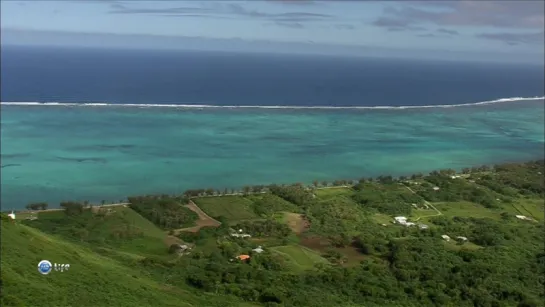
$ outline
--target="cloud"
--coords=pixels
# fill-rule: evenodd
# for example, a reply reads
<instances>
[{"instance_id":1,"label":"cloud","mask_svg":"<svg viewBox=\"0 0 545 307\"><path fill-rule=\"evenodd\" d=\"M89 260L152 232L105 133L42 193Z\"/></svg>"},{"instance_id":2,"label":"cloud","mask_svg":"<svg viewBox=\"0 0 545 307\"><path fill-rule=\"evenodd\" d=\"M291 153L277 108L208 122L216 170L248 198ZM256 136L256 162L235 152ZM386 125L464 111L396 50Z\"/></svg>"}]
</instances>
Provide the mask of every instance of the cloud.
<instances>
[{"instance_id":1,"label":"cloud","mask_svg":"<svg viewBox=\"0 0 545 307\"><path fill-rule=\"evenodd\" d=\"M385 17L381 17L372 23L376 26L388 28L386 29L391 32L408 31L421 31L426 29L422 27L411 26L409 21L402 20L393 18Z\"/></svg>"},{"instance_id":2,"label":"cloud","mask_svg":"<svg viewBox=\"0 0 545 307\"><path fill-rule=\"evenodd\" d=\"M512 28L543 28L544 24L544 1L479 1L459 0L457 1L397 1L398 7L391 6L384 10L384 16L379 17L374 24L381 27L389 27L393 24L400 26L406 26L420 24L433 24L443 26L482 26Z\"/></svg>"},{"instance_id":3,"label":"cloud","mask_svg":"<svg viewBox=\"0 0 545 307\"><path fill-rule=\"evenodd\" d=\"M441 29L437 29L437 32L446 34L451 35L459 35L459 32L455 30L452 30L440 28Z\"/></svg>"},{"instance_id":4,"label":"cloud","mask_svg":"<svg viewBox=\"0 0 545 307\"><path fill-rule=\"evenodd\" d=\"M334 17L333 15L307 12L296 12L274 13L270 13L254 10L250 10L239 4L233 3L210 3L204 2L201 7L176 7L155 9L149 8L140 9L128 8L120 8L111 10L109 13L114 14L143 14L166 15L170 16L177 15L181 17L189 15L192 17L199 15L231 17L240 17L260 19L265 19L278 22L293 23L308 21L318 21L330 19Z\"/></svg>"},{"instance_id":5,"label":"cloud","mask_svg":"<svg viewBox=\"0 0 545 307\"><path fill-rule=\"evenodd\" d=\"M300 23L296 22L284 22L278 21L274 23L279 26L284 27L296 29L301 29L305 27Z\"/></svg>"},{"instance_id":6,"label":"cloud","mask_svg":"<svg viewBox=\"0 0 545 307\"><path fill-rule=\"evenodd\" d=\"M336 27L334 28L341 30L351 30L355 29L355 26L348 24L338 24L333 26Z\"/></svg>"},{"instance_id":7,"label":"cloud","mask_svg":"<svg viewBox=\"0 0 545 307\"><path fill-rule=\"evenodd\" d=\"M530 44L544 44L545 30L540 32L524 33L507 33L509 32L501 33L483 33L475 35L479 38L491 40L495 40L503 42L509 45Z\"/></svg>"}]
</instances>

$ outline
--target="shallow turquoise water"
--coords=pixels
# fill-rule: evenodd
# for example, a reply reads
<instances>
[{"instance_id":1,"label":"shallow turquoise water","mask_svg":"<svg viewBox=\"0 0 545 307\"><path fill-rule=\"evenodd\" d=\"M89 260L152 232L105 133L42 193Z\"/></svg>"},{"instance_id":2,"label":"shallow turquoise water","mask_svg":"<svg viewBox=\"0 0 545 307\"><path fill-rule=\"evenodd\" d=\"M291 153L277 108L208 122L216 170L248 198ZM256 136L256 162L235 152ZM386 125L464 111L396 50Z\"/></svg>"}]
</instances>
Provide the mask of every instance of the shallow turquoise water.
<instances>
[{"instance_id":1,"label":"shallow turquoise water","mask_svg":"<svg viewBox=\"0 0 545 307\"><path fill-rule=\"evenodd\" d=\"M450 167L455 168L500 162L542 158L544 154L544 105L543 100L467 107L446 108L381 110L342 110L178 109L102 107L2 106L1 123L2 186L1 199L3 209L20 208L33 201L48 201L52 207L63 200L117 201L129 195L151 193L177 193L189 188L229 188L252 184L287 183L367 177L387 174L399 175Z\"/></svg>"}]
</instances>

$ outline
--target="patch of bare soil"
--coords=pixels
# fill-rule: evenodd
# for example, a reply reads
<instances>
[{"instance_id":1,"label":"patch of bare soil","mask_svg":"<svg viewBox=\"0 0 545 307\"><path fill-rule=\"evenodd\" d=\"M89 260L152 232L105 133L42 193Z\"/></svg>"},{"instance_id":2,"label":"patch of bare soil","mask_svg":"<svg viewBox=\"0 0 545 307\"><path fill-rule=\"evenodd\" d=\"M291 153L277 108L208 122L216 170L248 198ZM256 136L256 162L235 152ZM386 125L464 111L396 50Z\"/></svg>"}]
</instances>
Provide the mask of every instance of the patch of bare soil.
<instances>
[{"instance_id":1,"label":"patch of bare soil","mask_svg":"<svg viewBox=\"0 0 545 307\"><path fill-rule=\"evenodd\" d=\"M293 213L285 213L285 214L287 221L288 226L297 234L301 234L302 233L310 227L310 222L306 219L301 214Z\"/></svg>"},{"instance_id":2,"label":"patch of bare soil","mask_svg":"<svg viewBox=\"0 0 545 307\"><path fill-rule=\"evenodd\" d=\"M184 206L198 214L199 219L196 222L196 226L174 230L175 234L178 234L183 231L188 232L197 232L203 227L218 227L221 223L214 219L209 216L197 206L194 202L190 200L188 204Z\"/></svg>"},{"instance_id":3,"label":"patch of bare soil","mask_svg":"<svg viewBox=\"0 0 545 307\"><path fill-rule=\"evenodd\" d=\"M167 235L164 240L165 244L169 247L173 244L184 244L184 241L179 238L176 237L171 235Z\"/></svg>"}]
</instances>

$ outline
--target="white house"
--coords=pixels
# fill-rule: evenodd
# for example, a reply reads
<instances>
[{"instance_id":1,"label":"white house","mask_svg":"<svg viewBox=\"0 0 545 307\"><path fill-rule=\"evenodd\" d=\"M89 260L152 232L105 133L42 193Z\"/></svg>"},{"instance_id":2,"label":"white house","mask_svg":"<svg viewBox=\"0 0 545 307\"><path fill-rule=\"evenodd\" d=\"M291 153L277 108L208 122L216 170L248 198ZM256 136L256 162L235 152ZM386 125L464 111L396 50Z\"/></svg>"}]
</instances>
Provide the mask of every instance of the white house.
<instances>
[{"instance_id":1,"label":"white house","mask_svg":"<svg viewBox=\"0 0 545 307\"><path fill-rule=\"evenodd\" d=\"M436 186L434 187L433 188L434 191L438 191L440 188Z\"/></svg>"},{"instance_id":2,"label":"white house","mask_svg":"<svg viewBox=\"0 0 545 307\"><path fill-rule=\"evenodd\" d=\"M527 217L523 215L516 215L516 218L524 220L528 219L527 218Z\"/></svg>"},{"instance_id":3,"label":"white house","mask_svg":"<svg viewBox=\"0 0 545 307\"><path fill-rule=\"evenodd\" d=\"M256 247L258 248L253 249L254 252L261 253L264 251L261 246Z\"/></svg>"},{"instance_id":4,"label":"white house","mask_svg":"<svg viewBox=\"0 0 545 307\"><path fill-rule=\"evenodd\" d=\"M458 239L462 241L467 241L468 240L467 237L461 236L457 236L457 240Z\"/></svg>"},{"instance_id":5,"label":"white house","mask_svg":"<svg viewBox=\"0 0 545 307\"><path fill-rule=\"evenodd\" d=\"M449 241L450 241L450 237L447 235L443 235L441 236L444 240Z\"/></svg>"},{"instance_id":6,"label":"white house","mask_svg":"<svg viewBox=\"0 0 545 307\"><path fill-rule=\"evenodd\" d=\"M240 234L234 233L232 234L231 235L231 236L236 237L244 238L251 237L251 235L247 234Z\"/></svg>"},{"instance_id":7,"label":"white house","mask_svg":"<svg viewBox=\"0 0 545 307\"><path fill-rule=\"evenodd\" d=\"M397 223L402 224L406 224L407 220L407 218L403 216L399 216L394 218Z\"/></svg>"},{"instance_id":8,"label":"white house","mask_svg":"<svg viewBox=\"0 0 545 307\"><path fill-rule=\"evenodd\" d=\"M406 221L405 226L413 226L416 224L412 222L407 222Z\"/></svg>"},{"instance_id":9,"label":"white house","mask_svg":"<svg viewBox=\"0 0 545 307\"><path fill-rule=\"evenodd\" d=\"M423 224L419 224L419 228L422 229L428 229L428 225Z\"/></svg>"},{"instance_id":10,"label":"white house","mask_svg":"<svg viewBox=\"0 0 545 307\"><path fill-rule=\"evenodd\" d=\"M12 212L9 214L8 215L9 218L13 220L17 219L16 218L15 214L14 213L12 209Z\"/></svg>"}]
</instances>

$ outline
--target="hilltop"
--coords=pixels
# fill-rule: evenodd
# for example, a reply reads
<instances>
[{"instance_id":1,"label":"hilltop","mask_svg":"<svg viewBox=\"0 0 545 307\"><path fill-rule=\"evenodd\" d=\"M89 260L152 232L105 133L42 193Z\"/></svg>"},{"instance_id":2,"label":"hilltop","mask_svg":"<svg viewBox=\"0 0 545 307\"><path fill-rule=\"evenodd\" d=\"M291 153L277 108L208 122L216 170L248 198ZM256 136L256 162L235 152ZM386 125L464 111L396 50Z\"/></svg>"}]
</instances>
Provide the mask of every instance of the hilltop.
<instances>
[{"instance_id":1,"label":"hilltop","mask_svg":"<svg viewBox=\"0 0 545 307\"><path fill-rule=\"evenodd\" d=\"M465 169L462 173L445 170L399 178L390 177L364 178L358 181L339 180L331 184L323 183L246 187L241 191L192 190L177 196L162 195L129 197L128 204L104 207L68 202L62 204L63 210L36 210L31 220L18 213L15 222L2 214L2 306L350 306L539 306L545 297L544 208L544 161ZM37 272L37 263L43 259L71 265L70 270L42 275ZM395 217L405 217L406 223L395 222Z\"/></svg>"}]
</instances>

